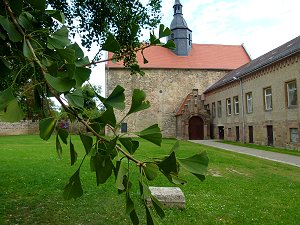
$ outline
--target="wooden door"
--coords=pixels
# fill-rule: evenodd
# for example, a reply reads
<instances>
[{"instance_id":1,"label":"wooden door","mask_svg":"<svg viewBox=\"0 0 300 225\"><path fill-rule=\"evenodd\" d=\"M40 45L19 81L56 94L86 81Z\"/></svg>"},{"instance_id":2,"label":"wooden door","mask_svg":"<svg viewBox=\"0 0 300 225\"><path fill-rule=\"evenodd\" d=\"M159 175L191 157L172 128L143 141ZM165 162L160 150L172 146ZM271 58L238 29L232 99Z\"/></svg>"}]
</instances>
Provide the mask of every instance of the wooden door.
<instances>
[{"instance_id":1,"label":"wooden door","mask_svg":"<svg viewBox=\"0 0 300 225\"><path fill-rule=\"evenodd\" d=\"M196 117L191 117L189 121L189 139L192 140L203 140L204 138L204 124L203 120L199 117L195 116Z\"/></svg>"},{"instance_id":2,"label":"wooden door","mask_svg":"<svg viewBox=\"0 0 300 225\"><path fill-rule=\"evenodd\" d=\"M219 126L218 128L219 134L219 139L224 140L224 127L223 126Z\"/></svg>"},{"instance_id":3,"label":"wooden door","mask_svg":"<svg viewBox=\"0 0 300 225\"><path fill-rule=\"evenodd\" d=\"M273 146L273 126L272 125L268 125L267 128L267 132L268 146Z\"/></svg>"},{"instance_id":4,"label":"wooden door","mask_svg":"<svg viewBox=\"0 0 300 225\"><path fill-rule=\"evenodd\" d=\"M253 132L253 126L249 126L249 143L254 143Z\"/></svg>"}]
</instances>

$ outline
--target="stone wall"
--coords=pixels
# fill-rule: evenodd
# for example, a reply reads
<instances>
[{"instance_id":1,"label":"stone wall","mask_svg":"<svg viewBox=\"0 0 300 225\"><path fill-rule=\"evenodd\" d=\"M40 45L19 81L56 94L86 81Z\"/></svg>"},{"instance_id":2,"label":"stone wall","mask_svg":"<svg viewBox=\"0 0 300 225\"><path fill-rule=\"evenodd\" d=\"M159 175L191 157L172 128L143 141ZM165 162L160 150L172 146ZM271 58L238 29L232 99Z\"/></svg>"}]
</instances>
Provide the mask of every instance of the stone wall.
<instances>
[{"instance_id":1,"label":"stone wall","mask_svg":"<svg viewBox=\"0 0 300 225\"><path fill-rule=\"evenodd\" d=\"M127 109L123 112L116 110L116 116L119 121L129 109L131 102L131 96L132 90L138 88L144 90L151 105L149 109L133 115L124 121L127 123L128 131L139 131L153 124L158 123L162 131L164 137L176 137L176 120L175 115L185 97L194 89L198 89L200 94L208 87L225 75L229 71L209 70L172 69L144 69L145 75L142 77L138 75L131 75L128 70L115 68L111 69L106 69L106 97L110 94L117 85L122 85L125 89L126 101Z\"/></svg>"},{"instance_id":2,"label":"stone wall","mask_svg":"<svg viewBox=\"0 0 300 225\"><path fill-rule=\"evenodd\" d=\"M273 136L274 146L286 148L295 148L300 149L300 143L291 142L290 131L291 128L297 128L300 132L300 109L299 105L300 93L300 55L296 55L288 58L255 73L243 78L242 82L245 117L245 141L249 143L249 126L253 126L254 143L262 145L268 145L267 126L272 126L273 130ZM225 137L226 140L236 140L236 127L239 126L240 140L242 141L242 104L240 82L236 81L228 85L209 93L205 97L205 103L211 108L213 101L217 106L217 101L222 101L222 116L212 118L214 134L215 139L219 137L218 131L218 127L224 127ZM294 107L287 107L287 98L286 83L291 81L296 81L297 87L298 104ZM268 111L265 110L264 95L264 88L271 87L272 91L272 110ZM253 113L247 113L246 102L246 93L252 92L253 106ZM234 114L233 99L234 95L239 97L239 114ZM232 107L232 114L227 116L226 107L226 99L231 97Z\"/></svg>"},{"instance_id":3,"label":"stone wall","mask_svg":"<svg viewBox=\"0 0 300 225\"><path fill-rule=\"evenodd\" d=\"M37 120L37 122L27 121L22 121L20 122L14 123L10 123L0 122L0 136L17 135L39 134L39 124Z\"/></svg>"}]
</instances>

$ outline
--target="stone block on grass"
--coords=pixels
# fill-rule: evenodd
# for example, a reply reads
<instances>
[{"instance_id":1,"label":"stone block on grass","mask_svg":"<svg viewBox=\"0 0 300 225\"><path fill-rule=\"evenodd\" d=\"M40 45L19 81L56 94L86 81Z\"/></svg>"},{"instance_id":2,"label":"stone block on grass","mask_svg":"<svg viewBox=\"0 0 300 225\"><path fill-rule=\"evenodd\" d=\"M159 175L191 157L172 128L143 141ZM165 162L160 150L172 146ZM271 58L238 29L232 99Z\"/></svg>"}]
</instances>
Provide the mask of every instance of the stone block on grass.
<instances>
[{"instance_id":1,"label":"stone block on grass","mask_svg":"<svg viewBox=\"0 0 300 225\"><path fill-rule=\"evenodd\" d=\"M182 191L179 187L149 187L150 190L152 195L156 197L166 208L181 208L179 209L185 208L185 197ZM147 199L149 205L152 205L151 200L152 199Z\"/></svg>"}]
</instances>

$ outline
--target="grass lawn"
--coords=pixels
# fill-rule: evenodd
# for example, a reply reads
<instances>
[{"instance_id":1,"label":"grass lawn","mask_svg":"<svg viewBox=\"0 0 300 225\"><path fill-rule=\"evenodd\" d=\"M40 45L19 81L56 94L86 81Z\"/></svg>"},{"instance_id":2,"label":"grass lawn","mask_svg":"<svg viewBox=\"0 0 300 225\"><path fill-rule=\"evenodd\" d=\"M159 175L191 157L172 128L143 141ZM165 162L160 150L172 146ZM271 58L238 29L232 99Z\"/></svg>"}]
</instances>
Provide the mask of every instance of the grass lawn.
<instances>
[{"instance_id":1,"label":"grass lawn","mask_svg":"<svg viewBox=\"0 0 300 225\"><path fill-rule=\"evenodd\" d=\"M8 137L0 137L0 224L98 224L109 225L130 224L129 218L124 214L124 195L116 195L113 177L107 184L97 187L94 175L89 169L89 161L85 162L81 173L84 192L84 196L78 200L64 201L62 197L62 189L79 164L79 161L72 168L69 164L68 151L65 146L63 159L59 160L56 154L55 145L53 136L48 142L43 141L37 136L12 136ZM181 149L178 154L183 157L201 150L206 150L210 158L209 173L205 182L199 182L193 175L182 174L189 183L181 188L186 196L186 210L171 209L166 210L166 218L160 222L165 225L232 224L246 225L251 224L281 224L298 225L300 220L300 168L221 150L184 141L180 141ZM141 141L141 148L137 152L137 156L144 157L152 155L156 156L168 153L175 140L165 139L162 148L157 147L150 143ZM165 177L161 177L150 184L161 186L170 186ZM138 188L135 183L131 194L137 201L138 197ZM79 158L83 156L83 146L75 145ZM143 209L139 209L141 224L145 224ZM80 144L78 139L75 144Z\"/></svg>"},{"instance_id":2,"label":"grass lawn","mask_svg":"<svg viewBox=\"0 0 300 225\"><path fill-rule=\"evenodd\" d=\"M271 146L265 146L248 143L244 143L231 141L226 141L222 140L221 142L226 144L230 144L233 145L246 147L250 148L254 148L255 149L268 151L282 153L292 155L300 156L300 150L293 150L280 148L276 148Z\"/></svg>"}]
</instances>

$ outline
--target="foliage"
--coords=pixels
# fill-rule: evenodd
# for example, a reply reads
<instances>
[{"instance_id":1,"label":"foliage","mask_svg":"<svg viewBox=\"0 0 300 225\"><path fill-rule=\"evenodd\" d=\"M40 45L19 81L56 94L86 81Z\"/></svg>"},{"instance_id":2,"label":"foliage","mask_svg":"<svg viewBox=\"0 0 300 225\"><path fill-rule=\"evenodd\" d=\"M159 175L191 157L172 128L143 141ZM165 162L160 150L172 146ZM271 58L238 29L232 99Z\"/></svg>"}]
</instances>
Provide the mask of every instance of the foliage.
<instances>
[{"instance_id":1,"label":"foliage","mask_svg":"<svg viewBox=\"0 0 300 225\"><path fill-rule=\"evenodd\" d=\"M127 52L136 48L140 45L138 38L141 34L141 30L156 27L160 21L160 16L161 0L150 0L147 5L144 6L139 0L129 0L125 1L115 0L72 0L68 1L64 0L48 0L48 3L54 8L62 11L66 16L66 22L67 22L72 34L80 34L83 46L90 48L93 43L97 43L100 51L103 43L105 43L106 37L112 33L120 45L125 47L124 52ZM131 54L126 57L128 61L136 59L134 54Z\"/></svg>"},{"instance_id":2,"label":"foliage","mask_svg":"<svg viewBox=\"0 0 300 225\"><path fill-rule=\"evenodd\" d=\"M136 158L135 154L139 149L139 142L130 138L126 138L118 133L121 122L116 120L115 110L125 110L125 101L124 88L118 85L108 98L101 97L97 92L93 93L106 108L101 113L91 116L85 112L89 107L86 100L90 100L84 84L89 78L91 72L90 65L99 62L90 62L81 49L78 44L69 42L69 29L63 25L64 17L59 11L45 10L46 2L33 0L19 1L15 4L10 5L11 1L3 0L2 5L4 10L0 11L0 38L3 45L0 46L2 54L1 58L2 64L1 70L7 70L7 76L13 79L5 90L0 93L0 109L4 114L1 119L12 122L22 119L23 115L22 109L18 102L18 96L15 89L25 84L18 79L26 80L35 91L35 99L34 104L37 108L42 109L41 102L49 97L54 97L61 105L71 122L80 122L90 133L80 130L80 138L85 150L85 156L65 187L63 196L67 200L80 197L83 193L80 173L84 161L89 159L91 169L95 174L97 185L106 183L109 178L114 176L118 193L125 193L127 212L133 224L138 224L139 220L131 194L132 181L130 164L135 164L141 176L134 180L140 187L140 193L146 213L147 224L153 224L155 220L146 203L146 198L150 197L155 203L155 210L158 216L164 216L161 206L150 193L147 181L155 179L160 171L171 183L178 184L186 183L180 176L180 171L184 169L203 181L208 163L207 153L199 153L184 159L177 159L177 144L173 148L169 155L158 158L151 158L145 162ZM115 52L118 60L123 59L126 66L130 66L133 72L143 74L134 60L129 62L126 57L135 55L136 51L141 51L154 45L170 48L174 47L173 42L163 43L159 40L169 35L171 31L160 24L159 37L151 33L149 43L129 46L121 41L118 36L109 32L101 49ZM62 157L63 144L69 144L71 161L71 165L75 165L77 158L77 148L72 141L72 132L57 125L60 118L52 115L40 120L40 137L48 141L56 130L55 142L58 156ZM124 119L150 107L150 103L146 99L146 95L143 90L135 89L132 95L131 105ZM134 134L160 147L162 139L160 128L156 124ZM137 40L139 26L131 20L131 27L123 27L129 24L120 24L124 30L130 29L133 40ZM99 132L105 127L110 128L115 135L109 139ZM54 19L61 24L54 29L50 26ZM118 31L126 36L126 32ZM124 2L123 6L129 7ZM136 1L134 5L140 5Z\"/></svg>"}]
</instances>

